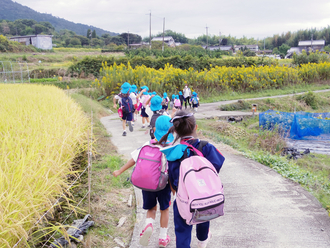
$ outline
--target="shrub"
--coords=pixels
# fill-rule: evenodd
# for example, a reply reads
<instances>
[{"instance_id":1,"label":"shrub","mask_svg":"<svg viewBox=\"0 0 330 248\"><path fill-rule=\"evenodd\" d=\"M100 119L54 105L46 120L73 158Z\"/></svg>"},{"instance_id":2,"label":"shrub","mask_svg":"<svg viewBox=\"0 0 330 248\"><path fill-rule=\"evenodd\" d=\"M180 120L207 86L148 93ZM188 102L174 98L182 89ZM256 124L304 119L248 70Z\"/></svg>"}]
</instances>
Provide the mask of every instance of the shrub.
<instances>
[{"instance_id":1,"label":"shrub","mask_svg":"<svg viewBox=\"0 0 330 248\"><path fill-rule=\"evenodd\" d=\"M247 102L242 100L238 100L238 101L232 104L228 104L220 106L220 110L223 111L231 111L244 110L251 109L251 105Z\"/></svg>"},{"instance_id":2,"label":"shrub","mask_svg":"<svg viewBox=\"0 0 330 248\"><path fill-rule=\"evenodd\" d=\"M261 149L261 150L270 152L271 154L275 154L280 152L285 146L286 148L286 143L284 139L282 134L279 132L279 128L277 127L272 130L260 130L258 134L250 135L249 138L249 144L251 148L256 148Z\"/></svg>"},{"instance_id":3,"label":"shrub","mask_svg":"<svg viewBox=\"0 0 330 248\"><path fill-rule=\"evenodd\" d=\"M297 96L297 98L296 99L300 101L304 101L306 104L307 105L311 107L313 109L317 109L318 107L318 102L317 95L314 93L310 91L309 92L304 94L304 95Z\"/></svg>"}]
</instances>

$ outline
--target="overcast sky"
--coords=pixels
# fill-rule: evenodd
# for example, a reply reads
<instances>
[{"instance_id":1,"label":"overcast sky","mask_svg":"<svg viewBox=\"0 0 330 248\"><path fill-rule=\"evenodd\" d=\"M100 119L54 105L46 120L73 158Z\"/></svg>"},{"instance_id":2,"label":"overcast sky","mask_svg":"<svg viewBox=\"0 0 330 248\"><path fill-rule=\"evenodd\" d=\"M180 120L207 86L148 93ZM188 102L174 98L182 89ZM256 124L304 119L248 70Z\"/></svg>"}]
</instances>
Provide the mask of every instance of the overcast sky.
<instances>
[{"instance_id":1,"label":"overcast sky","mask_svg":"<svg viewBox=\"0 0 330 248\"><path fill-rule=\"evenodd\" d=\"M277 0L273 1L259 0L209 0L205 1L197 0L115 0L15 0L21 4L27 6L39 12L46 13L77 23L92 25L110 31L118 33L128 32L138 34L144 37L149 36L149 14L151 10L152 34L157 34L163 30L163 20L165 16L165 28L184 34L191 39L206 33L206 25L209 35L218 35L220 31L224 35L229 35L240 38L244 35L249 38L261 39L278 34L305 29L315 28L320 29L326 27L330 24L330 0Z\"/></svg>"}]
</instances>

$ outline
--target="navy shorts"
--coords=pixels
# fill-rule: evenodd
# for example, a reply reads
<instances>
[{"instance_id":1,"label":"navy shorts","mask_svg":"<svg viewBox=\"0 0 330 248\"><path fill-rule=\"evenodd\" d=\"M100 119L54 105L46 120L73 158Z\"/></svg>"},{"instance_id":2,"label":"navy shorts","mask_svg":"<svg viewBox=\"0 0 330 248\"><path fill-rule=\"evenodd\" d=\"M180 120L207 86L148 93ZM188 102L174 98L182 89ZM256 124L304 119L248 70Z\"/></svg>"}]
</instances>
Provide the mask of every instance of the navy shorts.
<instances>
[{"instance_id":1,"label":"navy shorts","mask_svg":"<svg viewBox=\"0 0 330 248\"><path fill-rule=\"evenodd\" d=\"M162 105L162 109L167 110L168 109L168 105Z\"/></svg>"},{"instance_id":2,"label":"navy shorts","mask_svg":"<svg viewBox=\"0 0 330 248\"><path fill-rule=\"evenodd\" d=\"M122 120L131 121L132 121L133 117L133 114L131 113L124 113L123 111L123 115Z\"/></svg>"},{"instance_id":3,"label":"navy shorts","mask_svg":"<svg viewBox=\"0 0 330 248\"><path fill-rule=\"evenodd\" d=\"M193 108L197 108L198 106L198 104L193 104Z\"/></svg>"},{"instance_id":4,"label":"navy shorts","mask_svg":"<svg viewBox=\"0 0 330 248\"><path fill-rule=\"evenodd\" d=\"M142 106L141 111L141 116L144 117L149 117L149 116L146 112L146 108Z\"/></svg>"},{"instance_id":5,"label":"navy shorts","mask_svg":"<svg viewBox=\"0 0 330 248\"><path fill-rule=\"evenodd\" d=\"M171 199L171 191L170 186L168 183L165 188L162 190L157 192L153 192L147 191L142 190L143 200L143 209L147 210L151 209L157 205L157 199L158 201L160 206L160 210L167 210L165 209L169 208Z\"/></svg>"}]
</instances>

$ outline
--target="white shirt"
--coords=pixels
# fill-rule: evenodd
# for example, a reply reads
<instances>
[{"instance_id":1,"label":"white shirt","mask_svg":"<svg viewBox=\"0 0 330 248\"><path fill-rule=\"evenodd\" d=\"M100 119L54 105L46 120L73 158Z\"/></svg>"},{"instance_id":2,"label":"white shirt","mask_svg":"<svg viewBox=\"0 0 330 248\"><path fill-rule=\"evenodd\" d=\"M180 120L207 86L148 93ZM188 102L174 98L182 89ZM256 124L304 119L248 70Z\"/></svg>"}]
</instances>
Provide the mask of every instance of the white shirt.
<instances>
[{"instance_id":1,"label":"white shirt","mask_svg":"<svg viewBox=\"0 0 330 248\"><path fill-rule=\"evenodd\" d=\"M133 92L131 93L130 93L129 97L132 99L133 105L137 103L137 97Z\"/></svg>"},{"instance_id":2,"label":"white shirt","mask_svg":"<svg viewBox=\"0 0 330 248\"><path fill-rule=\"evenodd\" d=\"M186 87L183 89L183 94L185 99L186 98L190 96L191 96L191 92L190 88Z\"/></svg>"},{"instance_id":3,"label":"white shirt","mask_svg":"<svg viewBox=\"0 0 330 248\"><path fill-rule=\"evenodd\" d=\"M150 145L150 141L147 141L147 142L143 144L143 146L141 146L141 147L137 149L132 152L131 151L131 156L134 161L136 162L138 158L138 156L142 147L146 145ZM167 163L165 154L163 154L162 157L162 165L166 165L166 163ZM158 145L159 148L163 148L162 147Z\"/></svg>"}]
</instances>

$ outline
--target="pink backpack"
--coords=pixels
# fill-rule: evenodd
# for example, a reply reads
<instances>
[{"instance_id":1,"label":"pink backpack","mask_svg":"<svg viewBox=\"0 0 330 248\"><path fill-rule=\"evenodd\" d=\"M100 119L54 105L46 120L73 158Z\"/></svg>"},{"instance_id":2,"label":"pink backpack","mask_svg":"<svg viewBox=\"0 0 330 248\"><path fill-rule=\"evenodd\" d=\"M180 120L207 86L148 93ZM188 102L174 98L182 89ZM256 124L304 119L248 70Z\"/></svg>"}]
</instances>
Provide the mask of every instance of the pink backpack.
<instances>
[{"instance_id":1,"label":"pink backpack","mask_svg":"<svg viewBox=\"0 0 330 248\"><path fill-rule=\"evenodd\" d=\"M175 99L174 102L174 106L177 107L181 107L181 101L179 99Z\"/></svg>"},{"instance_id":2,"label":"pink backpack","mask_svg":"<svg viewBox=\"0 0 330 248\"><path fill-rule=\"evenodd\" d=\"M224 215L224 196L222 184L217 172L212 164L201 154L202 147L198 150L188 143L182 141L181 144L187 145L189 149L197 154L199 156L191 156L183 160L180 165L178 188L176 201L179 212L182 218L186 221L187 225L192 225L202 223ZM204 144L200 144L201 147Z\"/></svg>"},{"instance_id":3,"label":"pink backpack","mask_svg":"<svg viewBox=\"0 0 330 248\"><path fill-rule=\"evenodd\" d=\"M150 144L143 146L140 151L137 159L135 168L133 170L131 177L131 181L133 185L143 190L147 191L151 191L155 192L164 189L168 182L168 178L167 161L165 156L160 150L161 146L152 145L153 141L151 141Z\"/></svg>"}]
</instances>

